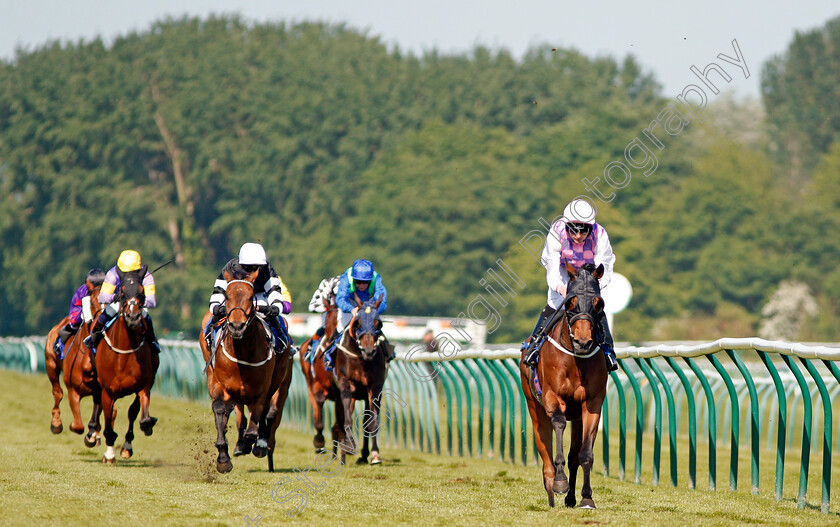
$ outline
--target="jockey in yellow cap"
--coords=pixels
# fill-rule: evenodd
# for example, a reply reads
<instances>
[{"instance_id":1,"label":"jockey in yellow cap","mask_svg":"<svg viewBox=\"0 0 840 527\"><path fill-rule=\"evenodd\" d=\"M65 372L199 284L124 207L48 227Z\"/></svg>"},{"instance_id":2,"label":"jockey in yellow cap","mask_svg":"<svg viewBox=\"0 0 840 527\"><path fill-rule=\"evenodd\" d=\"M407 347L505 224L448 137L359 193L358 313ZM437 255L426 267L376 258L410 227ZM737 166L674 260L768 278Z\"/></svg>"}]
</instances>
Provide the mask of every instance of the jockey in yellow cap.
<instances>
[{"instance_id":1,"label":"jockey in yellow cap","mask_svg":"<svg viewBox=\"0 0 840 527\"><path fill-rule=\"evenodd\" d=\"M125 250L120 254L116 265L107 272L98 297L100 304L106 307L94 323L91 333L84 342L94 353L98 344L102 337L102 332L105 326L119 312L119 303L115 299L120 288L122 277L128 272L136 272L140 275L145 296L143 315L146 323L147 339L155 353L160 353L160 347L156 337L151 319L147 310L156 307L156 290L153 276L142 263L140 254L133 250Z\"/></svg>"}]
</instances>

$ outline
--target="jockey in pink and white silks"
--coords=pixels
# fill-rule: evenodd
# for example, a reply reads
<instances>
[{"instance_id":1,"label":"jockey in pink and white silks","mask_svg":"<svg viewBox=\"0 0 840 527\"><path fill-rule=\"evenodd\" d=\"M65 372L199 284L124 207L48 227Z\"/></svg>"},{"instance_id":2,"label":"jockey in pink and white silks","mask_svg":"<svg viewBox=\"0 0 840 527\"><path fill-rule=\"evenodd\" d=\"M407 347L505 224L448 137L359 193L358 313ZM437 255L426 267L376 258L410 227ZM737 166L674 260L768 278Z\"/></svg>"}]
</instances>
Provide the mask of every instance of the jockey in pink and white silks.
<instances>
[{"instance_id":1,"label":"jockey in pink and white silks","mask_svg":"<svg viewBox=\"0 0 840 527\"><path fill-rule=\"evenodd\" d=\"M527 349L524 362L532 367L536 365L542 336L546 330L546 325L555 313L563 307L569 281L566 262L577 270L586 264L603 265L604 272L598 283L602 289L611 281L615 258L606 230L599 224L595 222L596 210L585 200L573 200L564 210L563 217L552 225L547 237L541 260L545 268L548 287L547 304L540 315L532 334L523 344L523 349ZM596 327L596 338L605 355L609 371L614 371L617 367L612 337L608 325L606 313L600 309Z\"/></svg>"}]
</instances>

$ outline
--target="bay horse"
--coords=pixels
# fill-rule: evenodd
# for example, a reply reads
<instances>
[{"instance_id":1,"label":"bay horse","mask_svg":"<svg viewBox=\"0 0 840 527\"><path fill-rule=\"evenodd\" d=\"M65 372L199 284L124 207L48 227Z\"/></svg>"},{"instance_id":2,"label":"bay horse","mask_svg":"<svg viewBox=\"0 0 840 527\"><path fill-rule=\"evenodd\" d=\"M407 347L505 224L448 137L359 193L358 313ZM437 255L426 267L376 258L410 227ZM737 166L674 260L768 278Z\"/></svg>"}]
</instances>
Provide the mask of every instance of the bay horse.
<instances>
[{"instance_id":1,"label":"bay horse","mask_svg":"<svg viewBox=\"0 0 840 527\"><path fill-rule=\"evenodd\" d=\"M101 400L105 421L103 434L106 441L106 450L103 461L112 465L115 461L114 444L117 436L113 427L116 416L116 400L134 393L135 397L128 410L129 426L121 452L123 459L133 455L134 422L141 409L140 428L147 436L151 436L157 419L149 415L150 393L159 364L159 358L145 337L144 317L142 312L145 296L143 291L141 270L124 273L121 279L120 291L118 299L120 307L117 315L109 327L103 331L103 338L98 344L94 362L101 389Z\"/></svg>"},{"instance_id":2,"label":"bay horse","mask_svg":"<svg viewBox=\"0 0 840 527\"><path fill-rule=\"evenodd\" d=\"M204 338L200 338L200 343L207 366L207 381L217 432L216 446L219 452L216 467L219 473L230 472L233 467L228 451L226 429L230 414L236 406L241 416L247 404L251 421L241 435L241 442L236 448L243 454L252 453L257 457L268 457L268 472L274 472L273 456L276 429L279 424L291 381L292 369L292 350L288 347L279 355L275 354L269 330L258 314L254 282L259 271L238 273L235 277L226 271L224 277L228 284L225 293L226 318L217 341L218 350L211 350ZM201 334L213 315L208 311L204 316Z\"/></svg>"},{"instance_id":3,"label":"bay horse","mask_svg":"<svg viewBox=\"0 0 840 527\"><path fill-rule=\"evenodd\" d=\"M91 448L100 442L98 435L100 429L99 418L101 413L100 388L92 365L89 349L81 342L89 335L91 326L101 310L98 298L101 285L94 286L88 282L90 304L89 308L93 319L89 321L83 321L78 330L65 344L64 358L60 359L56 356L53 346L58 337L59 330L69 323L69 317L66 317L49 331L45 348L45 362L47 374L52 386L54 401L50 430L55 434L63 432L59 403L64 398L60 382L63 373L64 381L68 394L68 401L74 418L68 429L78 434L82 434L84 430L80 412L80 398L91 395L94 399L93 413L88 424L89 432L84 438L85 445Z\"/></svg>"},{"instance_id":4,"label":"bay horse","mask_svg":"<svg viewBox=\"0 0 840 527\"><path fill-rule=\"evenodd\" d=\"M352 433L353 413L356 400L364 400L365 406L363 426L364 430L363 447L356 464L368 463L368 454L372 455L369 462L372 465L381 463L376 434L379 428L379 416L382 391L387 375L388 366L385 357L384 338L381 334L382 322L378 316L378 307L382 300L362 302L356 294L356 303L359 309L336 345L336 352L334 373L343 409L343 426L339 431L342 443L347 445L349 451L356 452L356 443ZM345 462L345 451L342 447L341 462ZM372 442L372 450L368 450L369 437ZM348 438L346 431L351 431Z\"/></svg>"},{"instance_id":5,"label":"bay horse","mask_svg":"<svg viewBox=\"0 0 840 527\"><path fill-rule=\"evenodd\" d=\"M570 281L564 303L553 319L559 319L553 328L549 322L547 335L542 343L536 371L520 361L521 383L535 432L536 445L542 460L543 483L548 496L549 506L554 507L555 493L566 494L565 505L573 508L576 503L575 492L578 467L582 468L583 478L580 508L595 508L590 483L590 474L594 460L593 450L606 391L608 373L605 358L596 344L595 333L596 319L604 305L598 281L603 274L603 265L586 264L578 271L567 263L566 268ZM571 444L568 457L569 479L565 473L566 461L563 454L563 436L567 421L572 421ZM556 437L556 456L552 461L552 432Z\"/></svg>"},{"instance_id":6,"label":"bay horse","mask_svg":"<svg viewBox=\"0 0 840 527\"><path fill-rule=\"evenodd\" d=\"M341 401L339 390L332 373L327 371L324 362L325 352L336 333L338 316L338 308L336 304L334 291L330 291L329 295L321 300L326 309L325 326L325 331L316 348L310 352L315 355L310 361L305 358L313 342L311 337L302 343L300 365L308 386L308 397L313 410L313 424L317 432L312 440L317 453L323 451L325 446L323 415L324 403L328 400L335 402L335 422L332 427L333 450L335 454L337 448L336 444L344 427L344 412L340 405Z\"/></svg>"}]
</instances>

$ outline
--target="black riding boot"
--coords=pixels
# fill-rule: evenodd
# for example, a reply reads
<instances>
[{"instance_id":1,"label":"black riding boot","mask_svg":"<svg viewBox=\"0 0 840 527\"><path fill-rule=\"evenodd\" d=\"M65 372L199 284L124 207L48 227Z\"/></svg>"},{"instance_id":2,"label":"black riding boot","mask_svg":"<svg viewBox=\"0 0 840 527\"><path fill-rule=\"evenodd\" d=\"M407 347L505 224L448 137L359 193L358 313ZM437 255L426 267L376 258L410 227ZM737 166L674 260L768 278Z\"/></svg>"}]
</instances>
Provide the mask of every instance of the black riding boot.
<instances>
[{"instance_id":1,"label":"black riding boot","mask_svg":"<svg viewBox=\"0 0 840 527\"><path fill-rule=\"evenodd\" d=\"M74 326L69 323L64 326L58 331L58 338L55 340L53 348L57 355L60 350L59 346L60 346L59 342L65 346L69 340L78 330L80 326Z\"/></svg>"},{"instance_id":2,"label":"black riding boot","mask_svg":"<svg viewBox=\"0 0 840 527\"><path fill-rule=\"evenodd\" d=\"M84 339L84 343L94 354L97 347L102 338L105 324L107 323L110 317L103 311L95 321L91 329L90 335Z\"/></svg>"},{"instance_id":3,"label":"black riding boot","mask_svg":"<svg viewBox=\"0 0 840 527\"><path fill-rule=\"evenodd\" d=\"M540 314L537 322L531 335L522 345L522 349L526 351L523 362L532 367L536 367L539 348L538 342L541 342L541 337L548 322L557 310L547 305Z\"/></svg>"},{"instance_id":4,"label":"black riding boot","mask_svg":"<svg viewBox=\"0 0 840 527\"><path fill-rule=\"evenodd\" d=\"M147 340L152 348L152 349L155 354L159 354L161 350L160 346L156 337L151 317L148 313L144 312L144 319L146 323Z\"/></svg>"},{"instance_id":5,"label":"black riding boot","mask_svg":"<svg viewBox=\"0 0 840 527\"><path fill-rule=\"evenodd\" d=\"M617 371L618 365L614 349L614 343L608 324L606 313L605 314L602 310L598 318L599 338L599 344L604 352L607 365L608 371Z\"/></svg>"},{"instance_id":6,"label":"black riding boot","mask_svg":"<svg viewBox=\"0 0 840 527\"><path fill-rule=\"evenodd\" d=\"M390 343L387 338L382 333L383 341L383 348L385 351L385 356L386 362L389 362L395 358L395 346Z\"/></svg>"},{"instance_id":7,"label":"black riding boot","mask_svg":"<svg viewBox=\"0 0 840 527\"><path fill-rule=\"evenodd\" d=\"M287 346L290 350L293 344L289 335L283 328L278 317L269 315L264 318L269 325L276 333L280 339L280 345L277 350L278 353L283 351Z\"/></svg>"},{"instance_id":8,"label":"black riding boot","mask_svg":"<svg viewBox=\"0 0 840 527\"><path fill-rule=\"evenodd\" d=\"M221 319L222 319L227 315L223 305L217 305L212 312L212 315L211 319L205 328L204 336L208 349L212 349L213 340L212 340L213 330Z\"/></svg>"}]
</instances>

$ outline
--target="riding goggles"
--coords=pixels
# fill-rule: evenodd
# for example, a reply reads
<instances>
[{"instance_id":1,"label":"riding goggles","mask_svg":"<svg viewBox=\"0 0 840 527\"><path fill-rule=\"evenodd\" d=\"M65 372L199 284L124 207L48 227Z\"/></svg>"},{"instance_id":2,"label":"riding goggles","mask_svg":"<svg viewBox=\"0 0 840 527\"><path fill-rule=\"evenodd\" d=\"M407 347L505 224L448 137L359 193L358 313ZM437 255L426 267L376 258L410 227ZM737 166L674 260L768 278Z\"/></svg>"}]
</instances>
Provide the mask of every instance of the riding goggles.
<instances>
[{"instance_id":1,"label":"riding goggles","mask_svg":"<svg viewBox=\"0 0 840 527\"><path fill-rule=\"evenodd\" d=\"M583 223L574 223L570 222L566 224L566 229L569 234L589 234L592 230L592 225Z\"/></svg>"}]
</instances>

